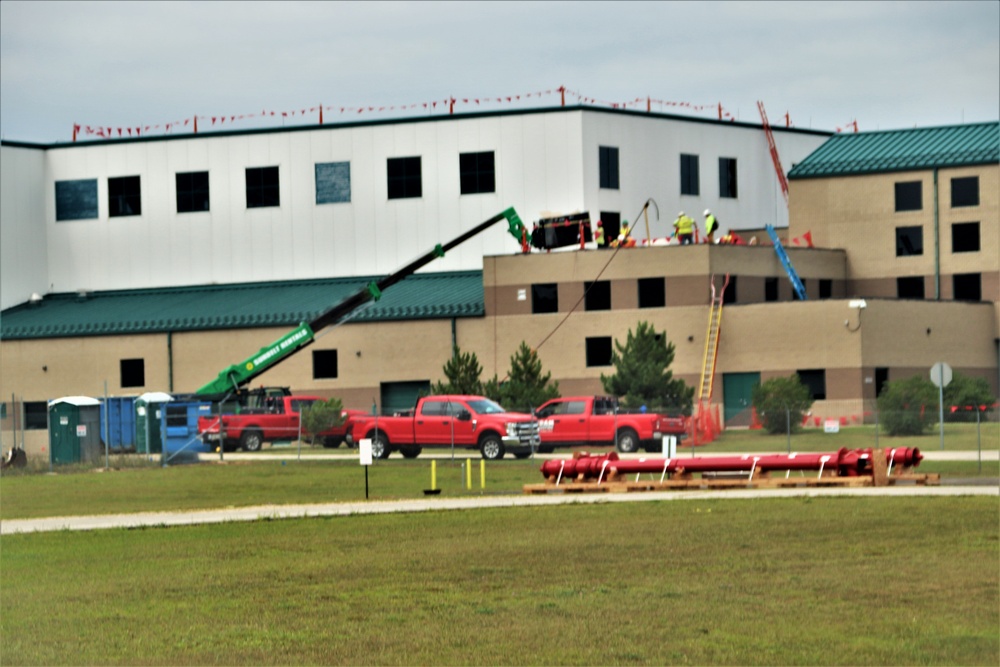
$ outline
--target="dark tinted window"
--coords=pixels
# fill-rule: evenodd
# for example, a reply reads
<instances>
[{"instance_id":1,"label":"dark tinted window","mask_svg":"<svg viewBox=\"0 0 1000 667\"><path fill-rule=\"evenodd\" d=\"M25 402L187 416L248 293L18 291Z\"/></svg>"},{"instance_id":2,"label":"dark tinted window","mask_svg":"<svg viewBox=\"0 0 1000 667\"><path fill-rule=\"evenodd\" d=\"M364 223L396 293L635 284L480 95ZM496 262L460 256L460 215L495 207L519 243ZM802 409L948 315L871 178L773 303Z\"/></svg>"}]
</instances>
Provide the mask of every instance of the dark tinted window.
<instances>
[{"instance_id":1,"label":"dark tinted window","mask_svg":"<svg viewBox=\"0 0 1000 667\"><path fill-rule=\"evenodd\" d=\"M611 337L594 337L592 338L586 338L586 363L587 367L606 366L612 365L612 341Z\"/></svg>"},{"instance_id":2,"label":"dark tinted window","mask_svg":"<svg viewBox=\"0 0 1000 667\"><path fill-rule=\"evenodd\" d=\"M920 210L922 209L922 182L918 181L906 182L895 183L895 210L898 212Z\"/></svg>"},{"instance_id":3,"label":"dark tinted window","mask_svg":"<svg viewBox=\"0 0 1000 667\"><path fill-rule=\"evenodd\" d=\"M967 252L978 252L980 249L980 226L978 222L971 222L967 223L957 223L952 225L952 252L956 253Z\"/></svg>"},{"instance_id":4,"label":"dark tinted window","mask_svg":"<svg viewBox=\"0 0 1000 667\"><path fill-rule=\"evenodd\" d=\"M825 374L825 370L821 369L810 369L808 370L798 370L797 373L802 384L809 388L813 400L826 400Z\"/></svg>"},{"instance_id":5,"label":"dark tinted window","mask_svg":"<svg viewBox=\"0 0 1000 667\"><path fill-rule=\"evenodd\" d=\"M558 312L558 292L556 283L546 283L544 284L533 284L531 289L532 295L532 313L536 314L545 313L553 313Z\"/></svg>"},{"instance_id":6,"label":"dark tinted window","mask_svg":"<svg viewBox=\"0 0 1000 667\"><path fill-rule=\"evenodd\" d=\"M460 191L462 195L495 192L495 171L494 152L467 153L460 154Z\"/></svg>"},{"instance_id":7,"label":"dark tinted window","mask_svg":"<svg viewBox=\"0 0 1000 667\"><path fill-rule=\"evenodd\" d=\"M925 299L925 281L923 277L918 276L916 277L897 277L897 297L903 299Z\"/></svg>"},{"instance_id":8,"label":"dark tinted window","mask_svg":"<svg viewBox=\"0 0 1000 667\"><path fill-rule=\"evenodd\" d=\"M611 241L617 238L621 230L621 217L619 212L601 211L600 218L605 234L606 244L610 245Z\"/></svg>"},{"instance_id":9,"label":"dark tinted window","mask_svg":"<svg viewBox=\"0 0 1000 667\"><path fill-rule=\"evenodd\" d=\"M922 227L918 226L910 227L896 227L896 257L923 255Z\"/></svg>"},{"instance_id":10,"label":"dark tinted window","mask_svg":"<svg viewBox=\"0 0 1000 667\"><path fill-rule=\"evenodd\" d=\"M765 302L771 302L778 301L778 278L772 277L767 277L764 284L765 292Z\"/></svg>"},{"instance_id":11,"label":"dark tinted window","mask_svg":"<svg viewBox=\"0 0 1000 667\"><path fill-rule=\"evenodd\" d=\"M955 178L951 179L951 205L953 208L958 207L979 206L979 179L976 175L971 177Z\"/></svg>"},{"instance_id":12,"label":"dark tinted window","mask_svg":"<svg viewBox=\"0 0 1000 667\"><path fill-rule=\"evenodd\" d=\"M656 308L665 306L665 278L659 277L653 278L642 278L638 280L638 304L639 308Z\"/></svg>"},{"instance_id":13,"label":"dark tinted window","mask_svg":"<svg viewBox=\"0 0 1000 667\"><path fill-rule=\"evenodd\" d=\"M277 166L270 167L246 168L246 200L247 208L270 207L280 206L279 178L279 171Z\"/></svg>"},{"instance_id":14,"label":"dark tinted window","mask_svg":"<svg viewBox=\"0 0 1000 667\"><path fill-rule=\"evenodd\" d=\"M120 386L124 388L131 387L141 387L145 386L144 370L144 359L124 359L120 360Z\"/></svg>"},{"instance_id":15,"label":"dark tinted window","mask_svg":"<svg viewBox=\"0 0 1000 667\"><path fill-rule=\"evenodd\" d=\"M732 304L737 302L737 276L731 276L723 294L723 304Z\"/></svg>"},{"instance_id":16,"label":"dark tinted window","mask_svg":"<svg viewBox=\"0 0 1000 667\"><path fill-rule=\"evenodd\" d=\"M953 277L953 290L954 300L967 301L982 301L981 274L977 273L969 274L955 274Z\"/></svg>"},{"instance_id":17,"label":"dark tinted window","mask_svg":"<svg viewBox=\"0 0 1000 667\"><path fill-rule=\"evenodd\" d=\"M26 430L42 430L47 429L48 425L47 420L47 401L27 401L23 403L24 417L24 423L23 428Z\"/></svg>"},{"instance_id":18,"label":"dark tinted window","mask_svg":"<svg viewBox=\"0 0 1000 667\"><path fill-rule=\"evenodd\" d=\"M312 354L313 366L313 379L332 379L338 377L338 351L334 349L332 350L313 350Z\"/></svg>"},{"instance_id":19,"label":"dark tinted window","mask_svg":"<svg viewBox=\"0 0 1000 667\"><path fill-rule=\"evenodd\" d=\"M700 195L699 170L699 155L680 154L680 161L681 180L680 191L681 195Z\"/></svg>"},{"instance_id":20,"label":"dark tinted window","mask_svg":"<svg viewBox=\"0 0 1000 667\"><path fill-rule=\"evenodd\" d=\"M350 162L337 162L333 163L315 163L315 169L316 204L341 203L347 203L351 201Z\"/></svg>"},{"instance_id":21,"label":"dark tinted window","mask_svg":"<svg viewBox=\"0 0 1000 667\"><path fill-rule=\"evenodd\" d=\"M611 310L611 298L610 281L598 281L596 282L585 282L584 286L585 290L585 310L589 311L600 310Z\"/></svg>"},{"instance_id":22,"label":"dark tinted window","mask_svg":"<svg viewBox=\"0 0 1000 667\"><path fill-rule=\"evenodd\" d=\"M619 189L619 149L615 147L611 147L599 146L599 153L600 188L611 189Z\"/></svg>"},{"instance_id":23,"label":"dark tinted window","mask_svg":"<svg viewBox=\"0 0 1000 667\"><path fill-rule=\"evenodd\" d=\"M719 194L721 198L736 198L738 195L737 180L737 162L735 158L719 158Z\"/></svg>"},{"instance_id":24,"label":"dark tinted window","mask_svg":"<svg viewBox=\"0 0 1000 667\"><path fill-rule=\"evenodd\" d=\"M387 173L388 199L411 198L420 198L422 194L421 159L418 155L417 157L390 158L387 161Z\"/></svg>"},{"instance_id":25,"label":"dark tinted window","mask_svg":"<svg viewBox=\"0 0 1000 667\"><path fill-rule=\"evenodd\" d=\"M55 181L56 215L56 221L60 221L98 218L98 192L96 179L83 179L85 180Z\"/></svg>"},{"instance_id":26,"label":"dark tinted window","mask_svg":"<svg viewBox=\"0 0 1000 667\"><path fill-rule=\"evenodd\" d=\"M108 178L109 217L120 217L141 215L141 210L140 176L136 176Z\"/></svg>"},{"instance_id":27,"label":"dark tinted window","mask_svg":"<svg viewBox=\"0 0 1000 667\"><path fill-rule=\"evenodd\" d=\"M832 294L832 280L826 279L819 279L819 299L827 299L831 298Z\"/></svg>"},{"instance_id":28,"label":"dark tinted window","mask_svg":"<svg viewBox=\"0 0 1000 667\"><path fill-rule=\"evenodd\" d=\"M178 213L202 211L209 211L209 183L207 171L197 172L177 173L175 177L176 185L176 204Z\"/></svg>"}]
</instances>

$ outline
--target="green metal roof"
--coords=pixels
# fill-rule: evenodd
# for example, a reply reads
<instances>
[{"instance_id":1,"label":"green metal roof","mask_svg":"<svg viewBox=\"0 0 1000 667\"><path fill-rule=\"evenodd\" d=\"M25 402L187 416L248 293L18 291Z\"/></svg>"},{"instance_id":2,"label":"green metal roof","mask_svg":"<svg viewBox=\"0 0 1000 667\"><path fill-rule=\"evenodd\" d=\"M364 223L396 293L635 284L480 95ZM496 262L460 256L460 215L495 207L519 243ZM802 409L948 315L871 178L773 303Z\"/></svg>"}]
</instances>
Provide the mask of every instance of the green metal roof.
<instances>
[{"instance_id":1,"label":"green metal roof","mask_svg":"<svg viewBox=\"0 0 1000 667\"><path fill-rule=\"evenodd\" d=\"M803 160L795 165L788 174L789 179L855 175L989 164L1000 162L1000 122L992 122L951 126L834 135Z\"/></svg>"},{"instance_id":2,"label":"green metal roof","mask_svg":"<svg viewBox=\"0 0 1000 667\"><path fill-rule=\"evenodd\" d=\"M84 298L75 293L49 294L38 304L25 303L0 312L0 339L5 340L210 330L282 326L293 326L313 319L380 276L291 281L94 292ZM362 322L484 316L485 312L481 270L455 272L415 274L387 290L378 302L370 302L348 317L349 321Z\"/></svg>"}]
</instances>

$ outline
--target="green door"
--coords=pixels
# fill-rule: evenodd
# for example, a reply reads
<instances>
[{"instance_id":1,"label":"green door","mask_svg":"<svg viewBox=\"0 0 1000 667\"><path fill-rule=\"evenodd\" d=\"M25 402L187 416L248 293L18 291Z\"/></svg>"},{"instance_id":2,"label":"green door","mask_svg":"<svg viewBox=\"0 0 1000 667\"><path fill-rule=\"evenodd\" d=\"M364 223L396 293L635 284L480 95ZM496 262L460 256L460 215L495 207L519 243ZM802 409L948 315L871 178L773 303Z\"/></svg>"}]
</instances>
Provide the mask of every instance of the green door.
<instances>
[{"instance_id":1,"label":"green door","mask_svg":"<svg viewBox=\"0 0 1000 667\"><path fill-rule=\"evenodd\" d=\"M749 373L726 373L723 376L724 420L727 426L749 426L751 422L752 392L754 387L760 384L760 372L751 372Z\"/></svg>"},{"instance_id":2,"label":"green door","mask_svg":"<svg viewBox=\"0 0 1000 667\"><path fill-rule=\"evenodd\" d=\"M428 379L423 381L397 382L380 383L381 405L379 411L381 415L391 415L395 413L413 409L416 404L418 396L422 393L428 394L430 390L430 383Z\"/></svg>"}]
</instances>

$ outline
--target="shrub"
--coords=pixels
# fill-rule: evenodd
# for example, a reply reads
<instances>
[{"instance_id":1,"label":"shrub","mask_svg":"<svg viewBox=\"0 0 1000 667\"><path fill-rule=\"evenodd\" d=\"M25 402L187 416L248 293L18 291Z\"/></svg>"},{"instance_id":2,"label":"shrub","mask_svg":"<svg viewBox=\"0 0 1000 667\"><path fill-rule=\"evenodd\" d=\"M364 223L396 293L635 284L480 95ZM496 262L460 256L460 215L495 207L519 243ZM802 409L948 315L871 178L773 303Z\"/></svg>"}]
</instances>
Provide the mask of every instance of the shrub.
<instances>
[{"instance_id":1,"label":"shrub","mask_svg":"<svg viewBox=\"0 0 1000 667\"><path fill-rule=\"evenodd\" d=\"M316 401L307 407L303 407L301 414L301 425L303 434L307 436L311 444L315 445L319 434L343 423L345 419L342 403L339 398L331 398L325 401Z\"/></svg>"},{"instance_id":2,"label":"shrub","mask_svg":"<svg viewBox=\"0 0 1000 667\"><path fill-rule=\"evenodd\" d=\"M797 374L784 378L772 378L753 388L752 403L766 431L771 434L785 433L789 428L792 432L799 430L803 418L813 403L809 389L806 385L802 384Z\"/></svg>"},{"instance_id":3,"label":"shrub","mask_svg":"<svg viewBox=\"0 0 1000 667\"><path fill-rule=\"evenodd\" d=\"M929 379L916 374L910 378L886 383L878 400L880 428L889 435L898 436L920 435L928 431L937 419L937 389Z\"/></svg>"},{"instance_id":4,"label":"shrub","mask_svg":"<svg viewBox=\"0 0 1000 667\"><path fill-rule=\"evenodd\" d=\"M954 372L952 382L943 390L945 415L946 421L961 422L975 422L977 418L975 412L963 408L986 406L992 405L995 400L988 381L982 378L974 378ZM952 406L957 408L955 412L949 412Z\"/></svg>"}]
</instances>

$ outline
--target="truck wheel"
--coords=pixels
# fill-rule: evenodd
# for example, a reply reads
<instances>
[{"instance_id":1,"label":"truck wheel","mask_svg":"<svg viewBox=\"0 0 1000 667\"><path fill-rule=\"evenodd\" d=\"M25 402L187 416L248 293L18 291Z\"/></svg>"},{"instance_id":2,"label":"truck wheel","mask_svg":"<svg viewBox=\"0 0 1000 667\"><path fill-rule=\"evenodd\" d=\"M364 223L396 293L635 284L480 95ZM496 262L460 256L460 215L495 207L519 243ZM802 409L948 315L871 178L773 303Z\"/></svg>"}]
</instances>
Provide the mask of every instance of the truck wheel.
<instances>
[{"instance_id":1,"label":"truck wheel","mask_svg":"<svg viewBox=\"0 0 1000 667\"><path fill-rule=\"evenodd\" d=\"M497 460L502 459L505 453L504 446L502 442L498 436L494 434L487 434L480 440L480 448L483 459L490 460Z\"/></svg>"},{"instance_id":2,"label":"truck wheel","mask_svg":"<svg viewBox=\"0 0 1000 667\"><path fill-rule=\"evenodd\" d=\"M636 453L639 449L639 440L636 432L629 428L625 428L618 431L617 446L618 451L622 453Z\"/></svg>"},{"instance_id":3,"label":"truck wheel","mask_svg":"<svg viewBox=\"0 0 1000 667\"><path fill-rule=\"evenodd\" d=\"M263 445L263 437L261 431L254 429L247 429L241 436L240 441L240 445L244 452L257 452L261 450Z\"/></svg>"},{"instance_id":4,"label":"truck wheel","mask_svg":"<svg viewBox=\"0 0 1000 667\"><path fill-rule=\"evenodd\" d=\"M418 457L422 451L421 447L412 446L414 447L401 447L400 451L403 457L409 459L413 459Z\"/></svg>"},{"instance_id":5,"label":"truck wheel","mask_svg":"<svg viewBox=\"0 0 1000 667\"><path fill-rule=\"evenodd\" d=\"M374 459L387 459L391 452L388 440L384 434L380 433L371 437L372 443L372 455Z\"/></svg>"}]
</instances>

